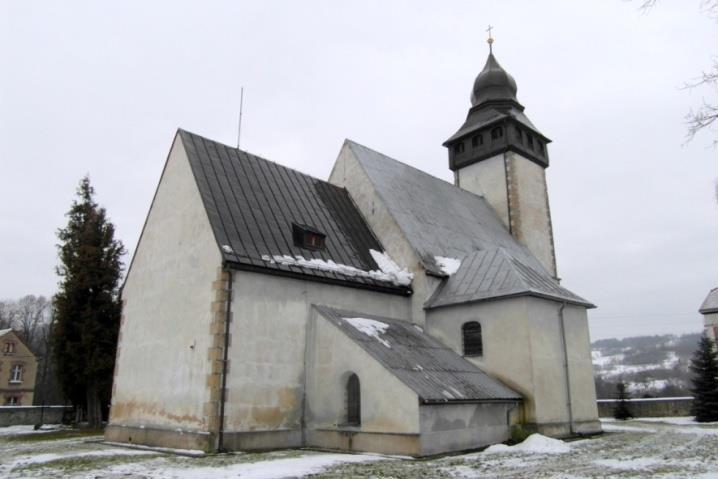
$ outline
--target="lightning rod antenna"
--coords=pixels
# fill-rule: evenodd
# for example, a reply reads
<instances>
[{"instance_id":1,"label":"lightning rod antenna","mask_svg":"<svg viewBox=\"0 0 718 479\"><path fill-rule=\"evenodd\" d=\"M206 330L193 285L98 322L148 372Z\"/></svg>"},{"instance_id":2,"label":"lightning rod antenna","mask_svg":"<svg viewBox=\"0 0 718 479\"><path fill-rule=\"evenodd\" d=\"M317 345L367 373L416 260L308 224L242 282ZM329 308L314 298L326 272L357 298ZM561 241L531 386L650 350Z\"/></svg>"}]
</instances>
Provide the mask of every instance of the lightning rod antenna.
<instances>
[{"instance_id":1,"label":"lightning rod antenna","mask_svg":"<svg viewBox=\"0 0 718 479\"><path fill-rule=\"evenodd\" d=\"M238 150L240 148L241 136L242 118L243 112L243 87L242 85L240 92L240 105L239 114L238 129L237 146Z\"/></svg>"}]
</instances>

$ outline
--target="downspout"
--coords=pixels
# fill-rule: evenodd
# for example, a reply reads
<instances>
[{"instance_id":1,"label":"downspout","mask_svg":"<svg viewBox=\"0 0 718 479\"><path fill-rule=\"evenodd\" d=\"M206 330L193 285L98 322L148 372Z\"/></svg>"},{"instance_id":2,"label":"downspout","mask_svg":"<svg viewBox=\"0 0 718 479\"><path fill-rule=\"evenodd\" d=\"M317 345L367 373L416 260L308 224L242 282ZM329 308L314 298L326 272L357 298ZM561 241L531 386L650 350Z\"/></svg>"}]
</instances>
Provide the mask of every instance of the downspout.
<instances>
[{"instance_id":1,"label":"downspout","mask_svg":"<svg viewBox=\"0 0 718 479\"><path fill-rule=\"evenodd\" d=\"M217 452L224 452L224 430L227 376L228 364L229 341L231 314L232 295L233 285L233 274L230 268L224 268L229 276L227 284L226 311L224 335L224 341L222 365L222 373L221 388L219 398L219 422L217 446Z\"/></svg>"},{"instance_id":2,"label":"downspout","mask_svg":"<svg viewBox=\"0 0 718 479\"><path fill-rule=\"evenodd\" d=\"M569 430L571 435L574 434L572 405L569 364L564 319L564 309L567 303L565 301L560 304L559 311L559 318L561 334L561 339L564 358L564 370L566 381L566 396L569 420Z\"/></svg>"}]
</instances>

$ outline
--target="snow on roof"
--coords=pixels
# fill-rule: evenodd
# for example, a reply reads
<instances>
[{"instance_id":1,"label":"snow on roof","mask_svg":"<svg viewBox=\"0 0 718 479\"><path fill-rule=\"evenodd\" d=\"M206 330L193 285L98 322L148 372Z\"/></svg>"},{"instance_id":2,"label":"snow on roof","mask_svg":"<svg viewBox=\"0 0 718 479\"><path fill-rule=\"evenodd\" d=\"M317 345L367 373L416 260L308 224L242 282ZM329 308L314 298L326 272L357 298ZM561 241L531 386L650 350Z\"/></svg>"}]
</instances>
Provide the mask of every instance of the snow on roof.
<instances>
[{"instance_id":1,"label":"snow on roof","mask_svg":"<svg viewBox=\"0 0 718 479\"><path fill-rule=\"evenodd\" d=\"M2 336L12 331L11 327L6 329L4 329L0 330L0 336Z\"/></svg>"},{"instance_id":2,"label":"snow on roof","mask_svg":"<svg viewBox=\"0 0 718 479\"><path fill-rule=\"evenodd\" d=\"M439 256L435 256L435 261L438 267L447 275L451 275L457 272L461 264L461 260L454 258Z\"/></svg>"},{"instance_id":3,"label":"snow on roof","mask_svg":"<svg viewBox=\"0 0 718 479\"><path fill-rule=\"evenodd\" d=\"M359 331L367 335L376 339L386 347L391 348L390 343L384 339L382 339L380 335L386 332L389 327L388 324L378 321L366 318L357 317L355 318L342 318Z\"/></svg>"},{"instance_id":4,"label":"snow on roof","mask_svg":"<svg viewBox=\"0 0 718 479\"><path fill-rule=\"evenodd\" d=\"M313 305L319 314L331 322L393 375L416 393L423 403L441 404L456 401L517 401L521 399L520 395L467 360L410 322L354 311L341 310L319 305Z\"/></svg>"},{"instance_id":5,"label":"snow on roof","mask_svg":"<svg viewBox=\"0 0 718 479\"><path fill-rule=\"evenodd\" d=\"M262 260L270 263L277 263L292 266L299 266L304 268L325 271L351 277L364 277L373 279L378 281L389 282L397 286L406 286L410 285L413 278L413 274L399 267L386 253L382 253L372 249L370 253L376 262L380 269L368 271L351 266L337 263L331 260L316 259L306 259L302 256L276 255L270 257L269 255L262 255Z\"/></svg>"}]
</instances>

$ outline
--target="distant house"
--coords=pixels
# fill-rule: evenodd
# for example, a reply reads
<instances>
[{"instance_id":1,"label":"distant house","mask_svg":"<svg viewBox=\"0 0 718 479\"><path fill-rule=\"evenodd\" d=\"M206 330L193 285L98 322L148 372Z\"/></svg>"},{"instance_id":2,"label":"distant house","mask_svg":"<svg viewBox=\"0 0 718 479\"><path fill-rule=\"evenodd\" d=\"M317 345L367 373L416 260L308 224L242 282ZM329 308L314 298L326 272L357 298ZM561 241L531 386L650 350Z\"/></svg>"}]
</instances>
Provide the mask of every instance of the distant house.
<instances>
[{"instance_id":1,"label":"distant house","mask_svg":"<svg viewBox=\"0 0 718 479\"><path fill-rule=\"evenodd\" d=\"M704 317L704 328L705 334L715 342L718 343L718 287L711 290L703 302L699 310L699 311Z\"/></svg>"},{"instance_id":2,"label":"distant house","mask_svg":"<svg viewBox=\"0 0 718 479\"><path fill-rule=\"evenodd\" d=\"M33 404L34 393L37 369L37 359L30 349L12 329L0 330L0 406L29 406Z\"/></svg>"},{"instance_id":3,"label":"distant house","mask_svg":"<svg viewBox=\"0 0 718 479\"><path fill-rule=\"evenodd\" d=\"M107 440L212 450L245 450L307 446L419 456L475 448L509 439L513 427L558 437L599 432L587 317L591 303L563 287L558 281L545 171L549 163L546 138L527 117L516 97L516 83L491 54L473 86L471 107L459 130L445 142L453 184L347 139L327 182L180 129L176 134L123 287L123 311Z\"/></svg>"}]
</instances>

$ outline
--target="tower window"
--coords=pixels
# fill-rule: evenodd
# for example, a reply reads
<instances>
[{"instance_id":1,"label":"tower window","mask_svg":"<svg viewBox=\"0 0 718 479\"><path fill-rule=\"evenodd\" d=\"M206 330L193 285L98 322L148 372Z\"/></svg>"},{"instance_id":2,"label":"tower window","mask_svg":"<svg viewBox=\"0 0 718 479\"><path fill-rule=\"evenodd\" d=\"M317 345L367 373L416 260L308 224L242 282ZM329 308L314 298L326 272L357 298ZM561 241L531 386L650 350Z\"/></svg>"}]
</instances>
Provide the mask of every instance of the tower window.
<instances>
[{"instance_id":1,"label":"tower window","mask_svg":"<svg viewBox=\"0 0 718 479\"><path fill-rule=\"evenodd\" d=\"M492 140L495 140L500 138L503 137L503 127L499 126L494 128L491 131L491 136Z\"/></svg>"},{"instance_id":2,"label":"tower window","mask_svg":"<svg viewBox=\"0 0 718 479\"><path fill-rule=\"evenodd\" d=\"M483 145L483 138L481 134L479 134L472 137L472 146L473 148L477 148L482 145Z\"/></svg>"},{"instance_id":3,"label":"tower window","mask_svg":"<svg viewBox=\"0 0 718 479\"><path fill-rule=\"evenodd\" d=\"M454 146L454 150L456 154L464 153L465 149L463 142L460 143L458 143Z\"/></svg>"},{"instance_id":4,"label":"tower window","mask_svg":"<svg viewBox=\"0 0 718 479\"><path fill-rule=\"evenodd\" d=\"M359 426L361 423L361 405L360 384L358 376L355 374L351 374L348 379L346 385L346 425Z\"/></svg>"},{"instance_id":5,"label":"tower window","mask_svg":"<svg viewBox=\"0 0 718 479\"><path fill-rule=\"evenodd\" d=\"M472 321L464 324L462 328L463 352L465 356L483 356L483 347L481 325L477 321Z\"/></svg>"},{"instance_id":6,"label":"tower window","mask_svg":"<svg viewBox=\"0 0 718 479\"><path fill-rule=\"evenodd\" d=\"M293 238L294 245L303 248L314 250L318 250L325 249L325 245L326 235L315 228L306 225L292 224Z\"/></svg>"},{"instance_id":7,"label":"tower window","mask_svg":"<svg viewBox=\"0 0 718 479\"><path fill-rule=\"evenodd\" d=\"M533 137L531 135L527 135L528 145L532 150L534 146L534 144Z\"/></svg>"},{"instance_id":8,"label":"tower window","mask_svg":"<svg viewBox=\"0 0 718 479\"><path fill-rule=\"evenodd\" d=\"M516 128L516 136L517 140L521 143L523 143L523 134L520 128Z\"/></svg>"}]
</instances>

